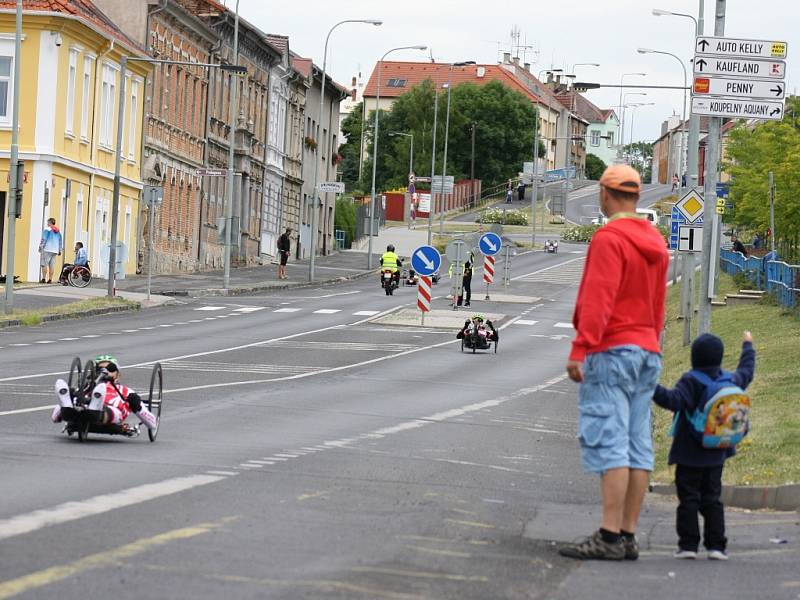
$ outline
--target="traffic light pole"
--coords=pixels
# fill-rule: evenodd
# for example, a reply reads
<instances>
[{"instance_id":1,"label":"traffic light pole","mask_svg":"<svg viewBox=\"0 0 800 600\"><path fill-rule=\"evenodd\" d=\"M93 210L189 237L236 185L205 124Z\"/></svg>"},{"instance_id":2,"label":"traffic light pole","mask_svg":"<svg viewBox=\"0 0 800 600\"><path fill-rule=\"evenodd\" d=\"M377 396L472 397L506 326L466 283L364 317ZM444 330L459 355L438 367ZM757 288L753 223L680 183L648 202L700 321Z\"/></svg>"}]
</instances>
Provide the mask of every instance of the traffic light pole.
<instances>
[{"instance_id":1,"label":"traffic light pole","mask_svg":"<svg viewBox=\"0 0 800 600\"><path fill-rule=\"evenodd\" d=\"M5 313L10 314L13 310L13 292L15 261L15 229L17 214L17 196L21 194L23 181L18 178L19 146L20 74L22 27L22 0L16 0L16 25L15 42L12 127L12 139L10 151L10 157L9 176L10 180L9 193L7 198L8 214L8 234L6 279L5 290Z\"/></svg>"}]
</instances>

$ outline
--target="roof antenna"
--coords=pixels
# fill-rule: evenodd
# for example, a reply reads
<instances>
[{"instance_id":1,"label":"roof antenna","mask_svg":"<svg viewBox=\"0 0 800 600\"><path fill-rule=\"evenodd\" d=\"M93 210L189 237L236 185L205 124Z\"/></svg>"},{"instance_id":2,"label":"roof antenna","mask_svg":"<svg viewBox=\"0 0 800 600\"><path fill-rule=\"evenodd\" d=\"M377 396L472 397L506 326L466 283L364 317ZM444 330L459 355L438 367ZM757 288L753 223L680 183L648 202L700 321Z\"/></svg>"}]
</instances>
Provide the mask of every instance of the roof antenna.
<instances>
[{"instance_id":1,"label":"roof antenna","mask_svg":"<svg viewBox=\"0 0 800 600\"><path fill-rule=\"evenodd\" d=\"M429 49L429 54L431 63L435 63L435 61L434 57L432 53L432 48Z\"/></svg>"}]
</instances>

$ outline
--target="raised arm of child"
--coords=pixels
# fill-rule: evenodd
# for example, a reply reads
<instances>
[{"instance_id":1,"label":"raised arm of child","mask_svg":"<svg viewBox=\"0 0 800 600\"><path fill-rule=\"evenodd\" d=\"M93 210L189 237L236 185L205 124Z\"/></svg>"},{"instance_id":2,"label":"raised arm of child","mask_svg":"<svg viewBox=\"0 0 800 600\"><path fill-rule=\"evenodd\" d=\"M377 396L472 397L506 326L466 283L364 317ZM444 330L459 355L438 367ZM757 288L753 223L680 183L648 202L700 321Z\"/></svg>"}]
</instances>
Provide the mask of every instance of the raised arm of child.
<instances>
[{"instance_id":1,"label":"raised arm of child","mask_svg":"<svg viewBox=\"0 0 800 600\"><path fill-rule=\"evenodd\" d=\"M755 360L755 352L752 335L750 331L745 331L743 337L742 350L737 368L733 375L733 381L743 389L746 389L752 381L754 376Z\"/></svg>"}]
</instances>

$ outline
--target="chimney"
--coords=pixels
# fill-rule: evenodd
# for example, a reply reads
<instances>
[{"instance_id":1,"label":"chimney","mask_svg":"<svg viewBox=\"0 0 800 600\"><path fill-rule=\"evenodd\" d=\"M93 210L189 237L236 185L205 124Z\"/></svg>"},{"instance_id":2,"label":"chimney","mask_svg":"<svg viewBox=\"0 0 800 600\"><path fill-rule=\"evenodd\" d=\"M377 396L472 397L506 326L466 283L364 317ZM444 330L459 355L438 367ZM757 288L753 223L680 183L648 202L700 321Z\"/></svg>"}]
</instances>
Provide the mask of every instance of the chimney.
<instances>
[{"instance_id":1,"label":"chimney","mask_svg":"<svg viewBox=\"0 0 800 600\"><path fill-rule=\"evenodd\" d=\"M548 71L547 74L547 79L546 83L547 85L551 85L553 82L554 75L552 71Z\"/></svg>"},{"instance_id":2,"label":"chimney","mask_svg":"<svg viewBox=\"0 0 800 600\"><path fill-rule=\"evenodd\" d=\"M515 56L513 59L513 63L515 66L519 66L520 62L520 60L518 56Z\"/></svg>"},{"instance_id":3,"label":"chimney","mask_svg":"<svg viewBox=\"0 0 800 600\"><path fill-rule=\"evenodd\" d=\"M524 65L524 69L529 72L530 72L531 63L527 62L525 62Z\"/></svg>"},{"instance_id":4,"label":"chimney","mask_svg":"<svg viewBox=\"0 0 800 600\"><path fill-rule=\"evenodd\" d=\"M511 60L511 56L510 52L504 52L503 55L503 64L510 64Z\"/></svg>"}]
</instances>

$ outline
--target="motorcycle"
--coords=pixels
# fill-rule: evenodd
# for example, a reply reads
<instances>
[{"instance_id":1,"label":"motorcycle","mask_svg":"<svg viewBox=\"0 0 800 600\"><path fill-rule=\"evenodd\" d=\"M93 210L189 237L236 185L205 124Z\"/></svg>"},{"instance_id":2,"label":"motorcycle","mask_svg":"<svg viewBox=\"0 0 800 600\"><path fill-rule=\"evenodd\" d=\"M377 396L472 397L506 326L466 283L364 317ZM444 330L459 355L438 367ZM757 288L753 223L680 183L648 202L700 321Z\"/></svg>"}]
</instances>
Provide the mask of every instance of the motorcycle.
<instances>
[{"instance_id":1,"label":"motorcycle","mask_svg":"<svg viewBox=\"0 0 800 600\"><path fill-rule=\"evenodd\" d=\"M385 291L387 295L392 295L397 286L397 282L394 274L390 269L386 269L382 271L381 278L381 286Z\"/></svg>"}]
</instances>

